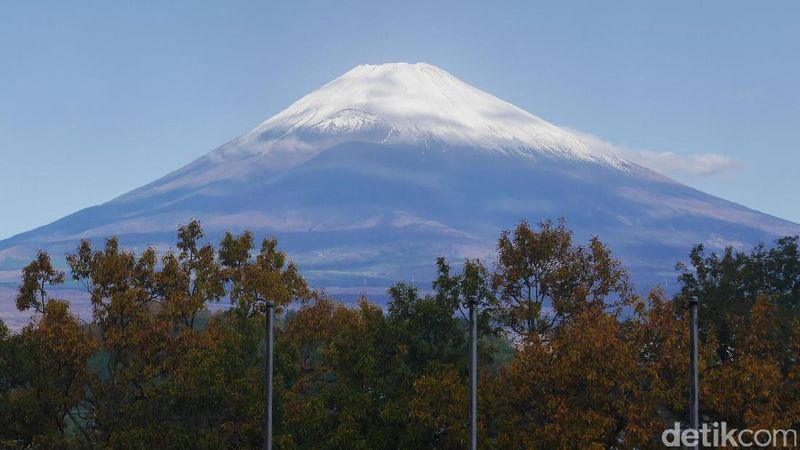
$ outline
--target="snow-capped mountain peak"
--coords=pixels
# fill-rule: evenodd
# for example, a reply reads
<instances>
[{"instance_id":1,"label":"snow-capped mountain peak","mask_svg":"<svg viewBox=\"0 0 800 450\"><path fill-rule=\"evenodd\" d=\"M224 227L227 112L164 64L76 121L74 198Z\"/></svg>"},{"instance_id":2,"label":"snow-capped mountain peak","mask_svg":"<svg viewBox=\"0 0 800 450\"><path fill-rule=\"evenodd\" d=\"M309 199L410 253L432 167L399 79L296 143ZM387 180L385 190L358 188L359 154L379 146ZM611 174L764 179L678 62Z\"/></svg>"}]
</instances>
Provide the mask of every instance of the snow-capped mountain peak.
<instances>
[{"instance_id":1,"label":"snow-capped mountain peak","mask_svg":"<svg viewBox=\"0 0 800 450\"><path fill-rule=\"evenodd\" d=\"M619 168L627 164L616 155L595 153L577 137L513 105L461 81L438 67L428 64L389 63L378 65L360 65L299 100L278 114L267 120L248 133L218 150L217 155L227 156L258 153L278 166L291 166L307 159L333 145L350 140L378 143L406 143L427 144L435 142L446 147L467 147L532 157L549 156L598 162Z\"/></svg>"},{"instance_id":2,"label":"snow-capped mountain peak","mask_svg":"<svg viewBox=\"0 0 800 450\"><path fill-rule=\"evenodd\" d=\"M492 259L499 233L522 220L566 219L578 242L597 235L628 265L635 280L646 288L674 278L674 267L697 242L714 249L727 245L742 247L800 233L800 226L701 192L613 156L596 153L578 137L427 64L390 64L375 66L359 66L303 98L243 136L153 182L100 205L91 207L34 230L0 241L0 267L10 274L42 248L55 255L73 251L78 240L118 236L126 247L173 246L176 228L193 217L201 221L211 241L221 238L225 231L251 230L260 236L277 236L289 255L298 263L312 286L382 291L399 280L414 279L421 283L434 279L435 257L445 256L454 262L469 258ZM0 288L0 304L13 304ZM91 304L83 302L83 312L90 314Z\"/></svg>"}]
</instances>

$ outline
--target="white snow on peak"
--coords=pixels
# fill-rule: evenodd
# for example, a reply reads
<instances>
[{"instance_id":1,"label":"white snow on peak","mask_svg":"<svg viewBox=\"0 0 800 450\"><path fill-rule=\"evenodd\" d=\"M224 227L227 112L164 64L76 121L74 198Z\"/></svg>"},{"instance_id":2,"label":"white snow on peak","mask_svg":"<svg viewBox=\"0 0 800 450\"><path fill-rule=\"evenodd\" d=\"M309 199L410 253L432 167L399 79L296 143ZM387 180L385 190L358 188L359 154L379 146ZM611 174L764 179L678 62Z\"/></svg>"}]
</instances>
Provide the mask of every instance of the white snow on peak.
<instances>
[{"instance_id":1,"label":"white snow on peak","mask_svg":"<svg viewBox=\"0 0 800 450\"><path fill-rule=\"evenodd\" d=\"M461 81L438 67L428 64L389 63L378 65L360 65L301 99L241 137L220 149L221 155L260 153L276 162L289 165L309 158L333 145L349 140L389 143L409 142L427 144L434 142L451 147L472 147L490 151L529 156L546 155L597 162L622 168L628 164L616 155L595 153L575 135L559 128L513 105Z\"/></svg>"}]
</instances>

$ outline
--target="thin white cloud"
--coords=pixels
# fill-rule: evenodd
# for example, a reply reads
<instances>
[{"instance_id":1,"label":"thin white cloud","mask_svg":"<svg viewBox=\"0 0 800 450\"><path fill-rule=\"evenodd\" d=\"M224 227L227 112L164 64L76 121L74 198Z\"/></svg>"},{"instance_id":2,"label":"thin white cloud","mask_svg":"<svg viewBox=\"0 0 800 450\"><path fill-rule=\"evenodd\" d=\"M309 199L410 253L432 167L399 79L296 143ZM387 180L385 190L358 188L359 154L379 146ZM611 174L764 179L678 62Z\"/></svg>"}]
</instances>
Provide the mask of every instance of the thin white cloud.
<instances>
[{"instance_id":1,"label":"thin white cloud","mask_svg":"<svg viewBox=\"0 0 800 450\"><path fill-rule=\"evenodd\" d=\"M667 175L682 176L697 176L714 175L729 172L740 168L740 163L725 155L717 153L703 153L683 155L667 151L661 152L648 150L634 149L606 141L595 135L568 128L572 133L576 135L594 152L601 155L614 154L630 161Z\"/></svg>"},{"instance_id":2,"label":"thin white cloud","mask_svg":"<svg viewBox=\"0 0 800 450\"><path fill-rule=\"evenodd\" d=\"M681 155L671 152L658 152L643 150L624 149L620 156L654 170L668 174L693 176L712 175L728 172L739 168L739 163L727 156L715 153L708 153Z\"/></svg>"}]
</instances>

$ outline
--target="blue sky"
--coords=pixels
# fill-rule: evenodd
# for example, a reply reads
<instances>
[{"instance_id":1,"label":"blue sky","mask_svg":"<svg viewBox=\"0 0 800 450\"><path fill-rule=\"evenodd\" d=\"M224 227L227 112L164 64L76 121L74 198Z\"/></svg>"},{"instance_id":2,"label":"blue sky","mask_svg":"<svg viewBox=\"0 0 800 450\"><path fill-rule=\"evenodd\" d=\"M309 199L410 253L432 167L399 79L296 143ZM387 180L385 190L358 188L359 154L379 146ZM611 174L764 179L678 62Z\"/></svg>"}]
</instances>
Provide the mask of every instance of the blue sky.
<instances>
[{"instance_id":1,"label":"blue sky","mask_svg":"<svg viewBox=\"0 0 800 450\"><path fill-rule=\"evenodd\" d=\"M800 3L796 2L584 2L283 2L44 2L0 3L0 239L56 219L84 207L100 203L157 178L241 134L309 92L360 63L427 62L547 120L609 142L636 159L702 190L800 223L798 130L800 123Z\"/></svg>"}]
</instances>

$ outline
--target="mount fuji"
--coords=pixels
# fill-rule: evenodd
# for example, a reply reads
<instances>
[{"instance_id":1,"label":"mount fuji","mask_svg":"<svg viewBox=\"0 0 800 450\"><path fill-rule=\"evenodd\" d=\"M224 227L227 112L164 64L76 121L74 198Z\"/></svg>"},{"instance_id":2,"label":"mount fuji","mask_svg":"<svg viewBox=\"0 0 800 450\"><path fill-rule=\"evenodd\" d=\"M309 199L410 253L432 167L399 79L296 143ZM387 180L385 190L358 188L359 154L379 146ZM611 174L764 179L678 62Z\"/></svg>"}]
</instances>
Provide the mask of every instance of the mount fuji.
<instances>
[{"instance_id":1,"label":"mount fuji","mask_svg":"<svg viewBox=\"0 0 800 450\"><path fill-rule=\"evenodd\" d=\"M40 247L58 255L73 249L81 238L98 240L117 234L124 246L171 245L178 225L197 217L213 240L226 231L252 230L258 235L275 235L313 286L346 292L385 287L401 279L425 283L432 278L435 256L444 255L456 261L466 257L491 258L498 234L524 219L533 222L564 217L580 242L597 234L629 268L638 285L664 284L675 278L674 264L685 257L693 244L703 243L711 247L749 245L800 232L800 226L704 193L609 152L594 150L575 135L461 81L431 64L360 65L303 98L249 132L156 181L100 205L87 208L45 226L0 241L0 267L15 286L18 270Z\"/></svg>"}]
</instances>

